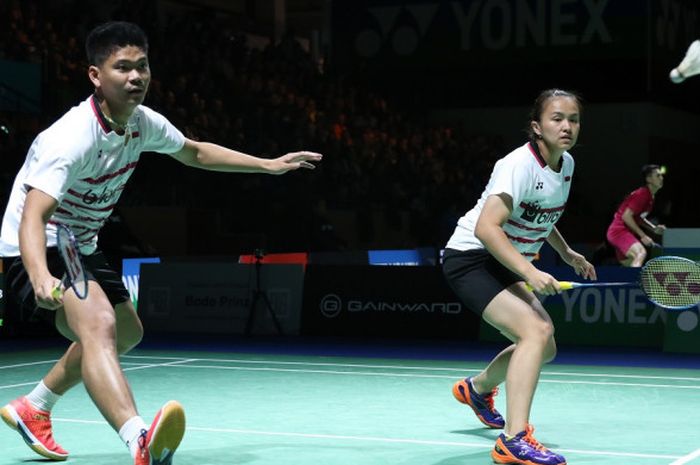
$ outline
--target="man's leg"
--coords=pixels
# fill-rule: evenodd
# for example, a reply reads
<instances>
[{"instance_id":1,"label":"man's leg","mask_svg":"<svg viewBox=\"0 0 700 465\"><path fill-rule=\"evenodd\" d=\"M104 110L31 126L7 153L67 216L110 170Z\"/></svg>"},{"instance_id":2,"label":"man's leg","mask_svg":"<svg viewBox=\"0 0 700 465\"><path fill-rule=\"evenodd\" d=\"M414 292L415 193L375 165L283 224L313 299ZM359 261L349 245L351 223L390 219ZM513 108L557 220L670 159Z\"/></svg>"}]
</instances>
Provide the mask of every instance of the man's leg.
<instances>
[{"instance_id":1,"label":"man's leg","mask_svg":"<svg viewBox=\"0 0 700 465\"><path fill-rule=\"evenodd\" d=\"M108 422L112 426L129 448L136 465L147 465L154 463L170 464L174 453L184 435L185 425L184 411L179 403L171 400L159 411L149 429L137 412L131 390L119 363L116 342L116 316L103 290L96 282L91 281L87 299L82 301L69 291L64 297L64 307L67 326L80 342L81 354L80 370L85 387L94 403Z\"/></svg>"},{"instance_id":2,"label":"man's leg","mask_svg":"<svg viewBox=\"0 0 700 465\"><path fill-rule=\"evenodd\" d=\"M53 392L62 396L68 390L82 381L81 371L82 345L78 342L73 342L61 358L51 369L43 380L45 385ZM143 335L143 327L131 302L127 301L115 307L117 342L117 350L119 354L125 354L139 343ZM61 334L73 341L78 339L68 325L64 310L59 308L56 318L56 325Z\"/></svg>"},{"instance_id":3,"label":"man's leg","mask_svg":"<svg viewBox=\"0 0 700 465\"><path fill-rule=\"evenodd\" d=\"M644 263L647 256L647 252L645 246L640 242L636 242L631 245L626 254L626 258L623 262L623 266L636 267L641 267Z\"/></svg>"},{"instance_id":4,"label":"man's leg","mask_svg":"<svg viewBox=\"0 0 700 465\"><path fill-rule=\"evenodd\" d=\"M72 292L66 292L64 296L64 313L68 329L75 335L77 342L65 359L65 364L60 364L54 381L59 380L57 389L63 389L76 381L76 374L81 375L88 393L109 424L116 430L131 417L136 416L136 410L130 390L119 363L116 346L116 318L114 310L102 289L96 282L90 280L88 296L85 300L81 300ZM67 381L60 384L63 376Z\"/></svg>"}]
</instances>

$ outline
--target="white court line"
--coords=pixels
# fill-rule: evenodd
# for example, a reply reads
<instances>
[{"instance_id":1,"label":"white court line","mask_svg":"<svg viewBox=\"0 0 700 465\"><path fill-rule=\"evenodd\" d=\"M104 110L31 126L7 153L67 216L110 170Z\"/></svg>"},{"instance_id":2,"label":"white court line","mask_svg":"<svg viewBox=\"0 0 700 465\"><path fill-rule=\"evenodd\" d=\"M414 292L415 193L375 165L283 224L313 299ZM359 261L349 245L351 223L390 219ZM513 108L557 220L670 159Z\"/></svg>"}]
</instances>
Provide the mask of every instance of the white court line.
<instances>
[{"instance_id":1,"label":"white court line","mask_svg":"<svg viewBox=\"0 0 700 465\"><path fill-rule=\"evenodd\" d=\"M253 364L304 366L318 366L358 368L392 369L413 370L429 371L464 372L478 372L483 371L480 369L472 369L445 367L432 367L389 365L382 365L342 363L318 362L281 361L267 360L220 359L212 358L194 358L195 361ZM696 381L700 382L700 377L672 377L652 375L612 374L590 373L562 372L545 371L541 375L562 376L591 377L620 378L625 379L657 379L679 381ZM173 359L182 359L180 358L140 356L135 356L127 355L123 358L129 358L148 359L152 358Z\"/></svg>"},{"instance_id":2,"label":"white court line","mask_svg":"<svg viewBox=\"0 0 700 465\"><path fill-rule=\"evenodd\" d=\"M668 465L683 465L691 461L696 458L700 457L700 449L699 449L685 456L681 457L670 464Z\"/></svg>"},{"instance_id":3,"label":"white court line","mask_svg":"<svg viewBox=\"0 0 700 465\"><path fill-rule=\"evenodd\" d=\"M152 364L136 366L127 368L123 368L122 371L132 371L150 368L161 367L177 366L182 363L186 363L196 361L196 359L181 359L173 361L159 364Z\"/></svg>"},{"instance_id":4,"label":"white court line","mask_svg":"<svg viewBox=\"0 0 700 465\"><path fill-rule=\"evenodd\" d=\"M187 430L194 431L271 436L296 437L300 438L346 440L371 442L394 443L422 445L454 446L459 447L487 449L492 448L491 444L450 441L414 439L363 436L307 433L252 430L245 429L201 427L187 426ZM650 454L592 450L558 449L564 453L574 453L584 455L655 459L677 459L678 455ZM91 424L106 424L103 421L55 418L52 420L61 422Z\"/></svg>"},{"instance_id":5,"label":"white court line","mask_svg":"<svg viewBox=\"0 0 700 465\"><path fill-rule=\"evenodd\" d=\"M21 367L37 365L46 364L52 364L58 361L58 359L54 359L56 360L47 360L34 362L30 362L18 364L2 366L0 366L0 369L18 368Z\"/></svg>"},{"instance_id":6,"label":"white court line","mask_svg":"<svg viewBox=\"0 0 700 465\"><path fill-rule=\"evenodd\" d=\"M0 386L0 390L4 389L8 389L18 387L28 386L33 385L31 386L36 385L38 384L39 380L34 381L30 382L16 384L10 385L4 385Z\"/></svg>"},{"instance_id":7,"label":"white court line","mask_svg":"<svg viewBox=\"0 0 700 465\"><path fill-rule=\"evenodd\" d=\"M176 366L181 363L186 363L196 361L196 359L179 359L173 361L164 363L156 364L149 364L136 366L127 368L123 368L122 372L123 371L132 371L149 368L161 367ZM0 390L33 385L35 385L40 381L37 380L29 382L9 385L0 385ZM36 362L36 364L43 363L48 363L48 361L44 362Z\"/></svg>"},{"instance_id":8,"label":"white court line","mask_svg":"<svg viewBox=\"0 0 700 465\"><path fill-rule=\"evenodd\" d=\"M178 368L225 370L270 372L305 373L337 375L390 377L405 378L450 379L454 379L454 376L444 375L420 374L414 373L392 373L352 371L318 370L283 368L259 367L239 367L212 365L177 365ZM636 387L666 388L687 389L700 390L700 385L689 386L685 385L634 383L608 382L584 381L560 380L552 380L540 379L539 383L571 384ZM201 361L194 358L192 361Z\"/></svg>"}]
</instances>

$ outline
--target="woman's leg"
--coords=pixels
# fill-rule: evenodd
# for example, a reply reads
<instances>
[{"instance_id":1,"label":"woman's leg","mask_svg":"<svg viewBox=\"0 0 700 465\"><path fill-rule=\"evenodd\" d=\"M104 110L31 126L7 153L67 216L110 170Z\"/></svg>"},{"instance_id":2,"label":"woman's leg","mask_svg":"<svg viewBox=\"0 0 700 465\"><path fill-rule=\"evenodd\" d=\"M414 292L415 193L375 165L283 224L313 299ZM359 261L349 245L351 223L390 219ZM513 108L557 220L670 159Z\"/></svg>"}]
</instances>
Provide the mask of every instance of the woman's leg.
<instances>
[{"instance_id":1,"label":"woman's leg","mask_svg":"<svg viewBox=\"0 0 700 465\"><path fill-rule=\"evenodd\" d=\"M554 330L551 319L535 296L524 288L524 283L516 283L498 294L489 304L484 311L483 316L486 321L512 340L514 344L498 354L484 372L477 377L475 388L479 389L480 385L487 389L491 384L496 385L505 378L507 393L507 409L505 433L512 436L525 429L529 421L530 410L541 368L543 364L553 359L556 353L556 347L553 336Z\"/></svg>"}]
</instances>

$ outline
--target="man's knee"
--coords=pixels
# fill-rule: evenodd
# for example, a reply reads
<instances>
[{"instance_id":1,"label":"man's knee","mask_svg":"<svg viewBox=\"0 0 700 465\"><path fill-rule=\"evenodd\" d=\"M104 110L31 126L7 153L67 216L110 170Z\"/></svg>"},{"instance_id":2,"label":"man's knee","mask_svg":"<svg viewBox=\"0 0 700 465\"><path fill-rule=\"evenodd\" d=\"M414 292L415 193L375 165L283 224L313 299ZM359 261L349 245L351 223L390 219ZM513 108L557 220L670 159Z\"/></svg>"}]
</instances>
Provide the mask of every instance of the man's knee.
<instances>
[{"instance_id":1,"label":"man's knee","mask_svg":"<svg viewBox=\"0 0 700 465\"><path fill-rule=\"evenodd\" d=\"M646 258L647 254L646 248L642 244L638 242L631 246L627 253L627 257L629 260L631 266L641 266Z\"/></svg>"}]
</instances>

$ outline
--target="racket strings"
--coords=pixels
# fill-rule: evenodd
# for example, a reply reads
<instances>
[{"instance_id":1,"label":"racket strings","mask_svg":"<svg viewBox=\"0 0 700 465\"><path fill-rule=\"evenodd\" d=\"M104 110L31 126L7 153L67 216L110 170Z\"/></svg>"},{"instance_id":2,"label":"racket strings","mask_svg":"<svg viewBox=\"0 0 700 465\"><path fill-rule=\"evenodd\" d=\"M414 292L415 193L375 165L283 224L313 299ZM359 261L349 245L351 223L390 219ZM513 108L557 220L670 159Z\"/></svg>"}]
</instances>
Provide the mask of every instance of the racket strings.
<instances>
[{"instance_id":1,"label":"racket strings","mask_svg":"<svg viewBox=\"0 0 700 465\"><path fill-rule=\"evenodd\" d=\"M75 239L71 231L66 227L59 227L57 230L59 251L64 261L67 276L73 289L79 297L84 298L87 293L87 280L85 276L84 269L80 258L80 254L77 248Z\"/></svg>"},{"instance_id":2,"label":"racket strings","mask_svg":"<svg viewBox=\"0 0 700 465\"><path fill-rule=\"evenodd\" d=\"M700 301L700 266L689 260L661 260L657 259L649 262L642 270L640 276L640 285L651 301L664 307L675 308L681 308L697 305Z\"/></svg>"}]
</instances>

